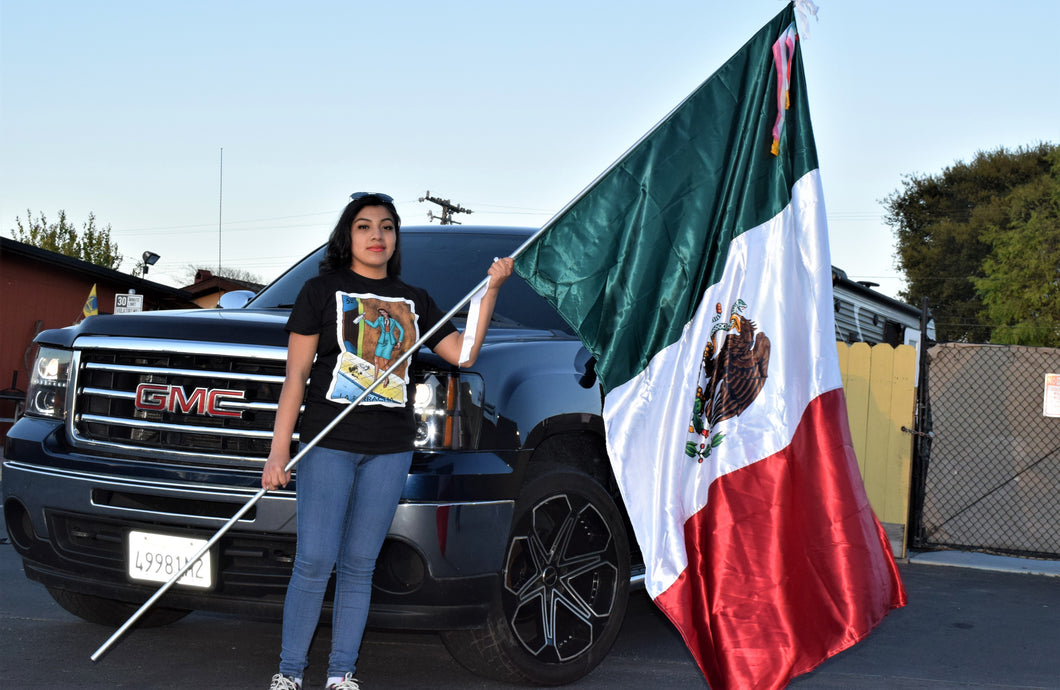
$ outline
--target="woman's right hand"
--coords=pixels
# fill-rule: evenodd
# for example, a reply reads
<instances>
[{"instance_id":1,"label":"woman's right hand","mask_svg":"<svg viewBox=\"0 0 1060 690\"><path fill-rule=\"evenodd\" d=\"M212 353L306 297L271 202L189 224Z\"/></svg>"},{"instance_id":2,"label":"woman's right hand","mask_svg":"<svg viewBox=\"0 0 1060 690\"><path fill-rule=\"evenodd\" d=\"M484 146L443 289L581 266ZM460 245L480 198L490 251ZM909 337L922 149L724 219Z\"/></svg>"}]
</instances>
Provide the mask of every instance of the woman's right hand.
<instances>
[{"instance_id":1,"label":"woman's right hand","mask_svg":"<svg viewBox=\"0 0 1060 690\"><path fill-rule=\"evenodd\" d=\"M264 489L273 490L281 486L286 487L291 478L291 473L284 470L291 460L290 453L292 440L301 405L305 396L306 382L309 377L314 359L319 335L304 335L292 332L289 336L287 361L284 381L280 393L269 456L263 468L261 484Z\"/></svg>"},{"instance_id":2,"label":"woman's right hand","mask_svg":"<svg viewBox=\"0 0 1060 690\"><path fill-rule=\"evenodd\" d=\"M272 452L263 468L262 477L262 487L271 491L281 486L286 487L291 478L291 473L284 470L290 460L289 454Z\"/></svg>"}]
</instances>

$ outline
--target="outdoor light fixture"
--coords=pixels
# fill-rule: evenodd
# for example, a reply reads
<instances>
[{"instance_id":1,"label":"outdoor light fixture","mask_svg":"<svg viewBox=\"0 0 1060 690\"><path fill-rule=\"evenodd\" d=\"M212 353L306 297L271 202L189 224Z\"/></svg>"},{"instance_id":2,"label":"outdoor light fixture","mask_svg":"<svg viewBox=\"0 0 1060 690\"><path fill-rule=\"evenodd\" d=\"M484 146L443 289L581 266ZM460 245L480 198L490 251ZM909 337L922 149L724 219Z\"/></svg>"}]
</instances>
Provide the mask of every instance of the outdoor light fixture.
<instances>
[{"instance_id":1,"label":"outdoor light fixture","mask_svg":"<svg viewBox=\"0 0 1060 690\"><path fill-rule=\"evenodd\" d=\"M151 251L145 251L142 256L144 266L143 267L143 277L147 275L149 267L155 264L161 256Z\"/></svg>"}]
</instances>

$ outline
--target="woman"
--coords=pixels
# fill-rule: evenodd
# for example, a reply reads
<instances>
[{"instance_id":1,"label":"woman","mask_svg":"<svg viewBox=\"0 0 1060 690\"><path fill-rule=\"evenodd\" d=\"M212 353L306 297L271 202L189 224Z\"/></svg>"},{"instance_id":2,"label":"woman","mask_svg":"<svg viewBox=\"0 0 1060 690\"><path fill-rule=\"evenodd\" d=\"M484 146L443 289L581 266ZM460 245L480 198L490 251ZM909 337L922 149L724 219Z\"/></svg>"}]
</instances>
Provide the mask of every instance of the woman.
<instances>
[{"instance_id":1,"label":"woman","mask_svg":"<svg viewBox=\"0 0 1060 690\"><path fill-rule=\"evenodd\" d=\"M327 689L356 690L356 661L367 617L374 564L393 516L411 463L415 424L408 390L388 391L386 395L368 397L301 458L298 468L296 560L285 600L280 672L272 678L272 690L299 690L310 643L319 618L325 589L333 568L337 574ZM445 316L424 291L400 281L400 220L390 196L376 193L354 193L331 235L320 274L306 283L298 297L287 325L289 340L285 381L281 390L270 455L262 472L262 487L271 490L289 483L290 442L304 397L305 405L300 438L312 439L349 404L351 388L361 384L348 372L372 363L376 353L350 351L361 340L352 332L363 319L345 319L345 312L385 309L388 317L415 341ZM460 362L462 335L447 321L425 343L432 351L454 366L471 366L477 357L502 283L512 274L512 258L497 259L489 269L490 285L481 302L482 313L468 361ZM408 375L399 367L390 378L403 379L407 389Z\"/></svg>"}]
</instances>

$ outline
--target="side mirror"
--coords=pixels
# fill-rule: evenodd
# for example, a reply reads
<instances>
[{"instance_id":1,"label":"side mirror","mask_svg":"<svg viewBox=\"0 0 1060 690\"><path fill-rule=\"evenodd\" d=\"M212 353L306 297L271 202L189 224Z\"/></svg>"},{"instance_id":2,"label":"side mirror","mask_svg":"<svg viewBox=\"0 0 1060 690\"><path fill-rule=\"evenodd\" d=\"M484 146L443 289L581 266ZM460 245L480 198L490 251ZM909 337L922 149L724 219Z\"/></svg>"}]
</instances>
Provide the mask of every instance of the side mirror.
<instances>
[{"instance_id":1,"label":"side mirror","mask_svg":"<svg viewBox=\"0 0 1060 690\"><path fill-rule=\"evenodd\" d=\"M223 309L233 309L242 308L256 293L249 290L236 290L223 294L217 303L217 307Z\"/></svg>"},{"instance_id":2,"label":"side mirror","mask_svg":"<svg viewBox=\"0 0 1060 690\"><path fill-rule=\"evenodd\" d=\"M575 361L575 369L581 372L579 379L579 385L586 389L591 388L597 383L597 376L595 371L596 359L583 347L579 348Z\"/></svg>"}]
</instances>

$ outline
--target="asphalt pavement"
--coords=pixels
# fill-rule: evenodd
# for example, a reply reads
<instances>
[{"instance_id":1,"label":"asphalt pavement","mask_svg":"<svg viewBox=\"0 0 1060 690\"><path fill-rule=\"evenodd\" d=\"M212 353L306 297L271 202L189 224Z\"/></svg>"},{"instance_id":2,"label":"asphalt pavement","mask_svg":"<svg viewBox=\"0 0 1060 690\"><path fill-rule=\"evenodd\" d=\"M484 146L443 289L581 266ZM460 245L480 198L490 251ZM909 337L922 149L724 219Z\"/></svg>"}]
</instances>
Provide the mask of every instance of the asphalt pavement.
<instances>
[{"instance_id":1,"label":"asphalt pavement","mask_svg":"<svg viewBox=\"0 0 1060 690\"><path fill-rule=\"evenodd\" d=\"M909 606L891 613L868 638L791 683L795 689L838 688L850 689L1060 688L1060 563L947 552L919 555L899 565L909 596ZM237 617L197 613L164 628L134 629L95 664L89 658L110 636L114 630L83 622L58 607L41 586L25 579L17 553L6 540L0 546L0 688L266 688L277 663L280 635L279 623L242 620ZM633 595L620 639L603 663L573 688L708 688L678 635L642 591ZM364 640L358 674L365 690L381 688L509 688L513 686L482 680L455 664L435 634L369 631ZM322 688L329 634L327 626L320 629L312 652L308 688Z\"/></svg>"}]
</instances>

